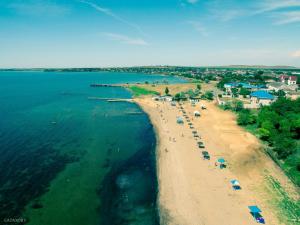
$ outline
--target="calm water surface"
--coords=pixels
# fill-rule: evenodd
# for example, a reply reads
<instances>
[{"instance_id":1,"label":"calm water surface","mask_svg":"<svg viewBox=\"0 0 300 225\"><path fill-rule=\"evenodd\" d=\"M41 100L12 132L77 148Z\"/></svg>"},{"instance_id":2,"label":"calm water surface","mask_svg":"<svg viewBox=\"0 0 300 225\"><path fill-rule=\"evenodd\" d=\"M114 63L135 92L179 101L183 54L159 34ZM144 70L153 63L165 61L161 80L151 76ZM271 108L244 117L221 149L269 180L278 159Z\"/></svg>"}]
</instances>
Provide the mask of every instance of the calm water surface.
<instances>
[{"instance_id":1,"label":"calm water surface","mask_svg":"<svg viewBox=\"0 0 300 225\"><path fill-rule=\"evenodd\" d=\"M84 225L112 224L158 224L156 205L157 182L155 171L155 136L148 118L136 104L121 102L108 103L104 101L88 100L88 97L99 97L130 98L131 94L122 88L89 88L90 83L125 83L162 81L166 79L171 83L184 82L178 78L153 75L118 73L68 73L18 72L0 72L0 210L0 224L7 218L25 218L30 225Z\"/></svg>"}]
</instances>

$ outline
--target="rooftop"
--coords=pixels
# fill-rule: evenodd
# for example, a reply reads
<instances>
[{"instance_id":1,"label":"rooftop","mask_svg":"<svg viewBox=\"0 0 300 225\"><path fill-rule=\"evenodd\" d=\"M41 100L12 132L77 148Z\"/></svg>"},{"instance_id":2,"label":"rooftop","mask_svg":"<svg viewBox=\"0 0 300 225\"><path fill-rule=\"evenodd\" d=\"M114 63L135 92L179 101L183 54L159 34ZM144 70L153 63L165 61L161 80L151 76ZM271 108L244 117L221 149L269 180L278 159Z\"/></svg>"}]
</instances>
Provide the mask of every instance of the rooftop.
<instances>
[{"instance_id":1,"label":"rooftop","mask_svg":"<svg viewBox=\"0 0 300 225\"><path fill-rule=\"evenodd\" d=\"M269 99L273 100L274 98L275 97L266 91L260 90L261 91L256 91L250 94L251 97L255 97L259 99Z\"/></svg>"}]
</instances>

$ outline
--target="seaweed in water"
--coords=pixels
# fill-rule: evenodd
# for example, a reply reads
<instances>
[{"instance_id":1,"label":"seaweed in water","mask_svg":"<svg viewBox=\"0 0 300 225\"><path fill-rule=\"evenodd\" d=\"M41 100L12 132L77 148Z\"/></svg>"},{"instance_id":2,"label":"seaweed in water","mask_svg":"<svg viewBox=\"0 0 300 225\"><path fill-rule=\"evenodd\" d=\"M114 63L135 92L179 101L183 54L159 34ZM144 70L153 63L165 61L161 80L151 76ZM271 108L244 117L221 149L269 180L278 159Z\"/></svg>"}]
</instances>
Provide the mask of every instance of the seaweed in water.
<instances>
[{"instance_id":1,"label":"seaweed in water","mask_svg":"<svg viewBox=\"0 0 300 225\"><path fill-rule=\"evenodd\" d=\"M119 165L114 164L109 172L104 179L98 192L101 199L101 206L99 210L101 214L101 225L125 225L132 224L159 225L159 220L156 206L157 190L157 182L155 160L154 147L148 145L139 150L137 153L130 158L118 164ZM141 138L150 138L145 136ZM150 139L148 143L152 143Z\"/></svg>"},{"instance_id":2,"label":"seaweed in water","mask_svg":"<svg viewBox=\"0 0 300 225\"><path fill-rule=\"evenodd\" d=\"M65 168L66 164L79 160L78 158L64 154L60 154L57 150L48 145L33 149L25 146L21 149L16 149L19 151L6 151L6 155L2 159L0 165L0 211L0 224L8 218L17 218L21 216L23 210L28 203L42 195L44 193L48 191L50 181L54 179L57 174ZM43 206L38 203L33 203L32 208L39 208ZM12 221L8 224L14 224ZM23 224L19 222L16 224Z\"/></svg>"}]
</instances>

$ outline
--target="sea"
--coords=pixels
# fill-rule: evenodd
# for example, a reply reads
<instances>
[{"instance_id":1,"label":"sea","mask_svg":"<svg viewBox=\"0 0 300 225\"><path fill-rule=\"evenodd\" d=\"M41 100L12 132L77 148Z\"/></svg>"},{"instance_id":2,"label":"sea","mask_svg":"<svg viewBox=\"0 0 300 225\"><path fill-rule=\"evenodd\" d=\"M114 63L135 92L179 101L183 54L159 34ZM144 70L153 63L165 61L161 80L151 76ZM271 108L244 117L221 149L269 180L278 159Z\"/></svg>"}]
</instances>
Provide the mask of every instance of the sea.
<instances>
[{"instance_id":1,"label":"sea","mask_svg":"<svg viewBox=\"0 0 300 225\"><path fill-rule=\"evenodd\" d=\"M147 81L151 84L164 82L173 83L180 83L186 81L176 77L154 75L123 73L91 72L36 72L0 72L0 224L59 225L120 225L124 224L154 225L159 224L158 211L156 202L158 185L156 174L155 149L156 142L154 130L147 116L136 104L129 102L109 102L93 98L132 98L131 93L122 87L90 87L91 84L143 83Z\"/></svg>"}]
</instances>

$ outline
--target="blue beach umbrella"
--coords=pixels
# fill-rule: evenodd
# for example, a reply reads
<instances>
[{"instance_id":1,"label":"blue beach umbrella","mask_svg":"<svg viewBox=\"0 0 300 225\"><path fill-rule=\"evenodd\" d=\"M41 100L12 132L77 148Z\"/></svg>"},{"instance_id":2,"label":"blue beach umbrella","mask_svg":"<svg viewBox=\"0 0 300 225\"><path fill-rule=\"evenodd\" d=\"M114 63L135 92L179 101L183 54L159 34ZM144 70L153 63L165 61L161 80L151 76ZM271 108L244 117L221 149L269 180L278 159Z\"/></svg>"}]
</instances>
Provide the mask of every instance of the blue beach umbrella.
<instances>
[{"instance_id":1,"label":"blue beach umbrella","mask_svg":"<svg viewBox=\"0 0 300 225\"><path fill-rule=\"evenodd\" d=\"M240 190L241 188L239 181L235 179L234 179L230 181L234 190Z\"/></svg>"},{"instance_id":2,"label":"blue beach umbrella","mask_svg":"<svg viewBox=\"0 0 300 225\"><path fill-rule=\"evenodd\" d=\"M262 212L260 208L259 207L255 205L256 206L248 206L249 209L251 213L257 214L258 213Z\"/></svg>"},{"instance_id":3,"label":"blue beach umbrella","mask_svg":"<svg viewBox=\"0 0 300 225\"><path fill-rule=\"evenodd\" d=\"M255 218L256 222L263 224L265 224L265 221L263 217L260 213L262 212L260 208L257 208L259 207L255 205L253 206L248 206L249 210L250 210L250 214Z\"/></svg>"},{"instance_id":4,"label":"blue beach umbrella","mask_svg":"<svg viewBox=\"0 0 300 225\"><path fill-rule=\"evenodd\" d=\"M224 164L226 162L224 158L219 158L218 161L219 163Z\"/></svg>"},{"instance_id":5,"label":"blue beach umbrella","mask_svg":"<svg viewBox=\"0 0 300 225\"><path fill-rule=\"evenodd\" d=\"M239 186L240 185L238 181L239 180L234 180L236 179L230 181L232 185Z\"/></svg>"}]
</instances>

